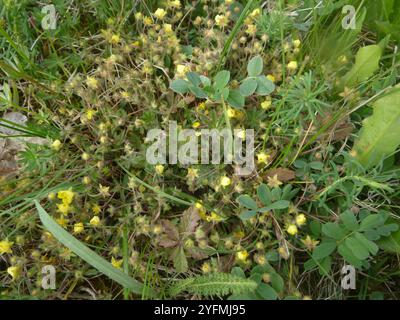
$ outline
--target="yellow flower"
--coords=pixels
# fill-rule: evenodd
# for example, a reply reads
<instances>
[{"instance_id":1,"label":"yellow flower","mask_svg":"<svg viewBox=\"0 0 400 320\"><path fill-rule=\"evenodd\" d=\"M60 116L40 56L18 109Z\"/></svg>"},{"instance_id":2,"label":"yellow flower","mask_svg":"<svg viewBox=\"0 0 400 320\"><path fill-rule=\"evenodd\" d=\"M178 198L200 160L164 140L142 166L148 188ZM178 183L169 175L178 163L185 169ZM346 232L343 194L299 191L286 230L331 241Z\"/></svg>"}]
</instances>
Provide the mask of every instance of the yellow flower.
<instances>
[{"instance_id":1,"label":"yellow flower","mask_svg":"<svg viewBox=\"0 0 400 320\"><path fill-rule=\"evenodd\" d=\"M153 22L151 18L149 17L145 17L143 20L144 25L148 26L152 25Z\"/></svg>"},{"instance_id":2,"label":"yellow flower","mask_svg":"<svg viewBox=\"0 0 400 320\"><path fill-rule=\"evenodd\" d=\"M212 270L211 266L209 262L206 262L202 264L201 269L203 273L208 273L212 271Z\"/></svg>"},{"instance_id":3,"label":"yellow flower","mask_svg":"<svg viewBox=\"0 0 400 320\"><path fill-rule=\"evenodd\" d=\"M110 195L109 191L110 187L101 185L100 183L99 185L99 190L100 194L104 197L106 197Z\"/></svg>"},{"instance_id":4,"label":"yellow flower","mask_svg":"<svg viewBox=\"0 0 400 320\"><path fill-rule=\"evenodd\" d=\"M0 255L3 254L8 253L12 253L11 246L12 248L13 242L11 242L7 240L2 240L4 241L0 241Z\"/></svg>"},{"instance_id":5,"label":"yellow flower","mask_svg":"<svg viewBox=\"0 0 400 320\"><path fill-rule=\"evenodd\" d=\"M113 34L111 37L110 41L112 44L116 44L120 42L120 36L117 34Z\"/></svg>"},{"instance_id":6,"label":"yellow flower","mask_svg":"<svg viewBox=\"0 0 400 320\"><path fill-rule=\"evenodd\" d=\"M98 88L98 80L96 78L89 76L87 76L86 81L86 85L87 83L88 87L94 90Z\"/></svg>"},{"instance_id":7,"label":"yellow flower","mask_svg":"<svg viewBox=\"0 0 400 320\"><path fill-rule=\"evenodd\" d=\"M319 243L319 241L315 240L314 240L308 235L307 234L306 238L301 240L301 241L305 246L307 249L311 251L315 249L315 248Z\"/></svg>"},{"instance_id":8,"label":"yellow flower","mask_svg":"<svg viewBox=\"0 0 400 320\"><path fill-rule=\"evenodd\" d=\"M283 184L281 181L280 182L276 173L272 178L270 177L268 177L268 185L270 188L274 188L278 187Z\"/></svg>"},{"instance_id":9,"label":"yellow flower","mask_svg":"<svg viewBox=\"0 0 400 320\"><path fill-rule=\"evenodd\" d=\"M299 48L301 44L301 41L298 39L297 39L293 41L293 44L295 48Z\"/></svg>"},{"instance_id":10,"label":"yellow flower","mask_svg":"<svg viewBox=\"0 0 400 320\"><path fill-rule=\"evenodd\" d=\"M269 155L266 153L262 152L257 154L257 163L262 164L262 163L267 165L268 164L270 159L270 155Z\"/></svg>"},{"instance_id":11,"label":"yellow flower","mask_svg":"<svg viewBox=\"0 0 400 320\"><path fill-rule=\"evenodd\" d=\"M199 170L195 168L188 168L187 177L187 178L192 180L198 177L199 176L198 173Z\"/></svg>"},{"instance_id":12,"label":"yellow flower","mask_svg":"<svg viewBox=\"0 0 400 320\"><path fill-rule=\"evenodd\" d=\"M249 252L248 254L247 250L243 250L236 253L236 255L237 259L241 261L243 261L247 260L248 256L249 256Z\"/></svg>"},{"instance_id":13,"label":"yellow flower","mask_svg":"<svg viewBox=\"0 0 400 320\"><path fill-rule=\"evenodd\" d=\"M53 141L53 143L51 145L52 148L57 151L60 150L61 146L62 148L62 144L61 141L57 139L58 140Z\"/></svg>"},{"instance_id":14,"label":"yellow flower","mask_svg":"<svg viewBox=\"0 0 400 320\"><path fill-rule=\"evenodd\" d=\"M62 203L66 205L70 205L72 202L74 197L74 193L72 190L72 188L67 189L69 190L62 190L57 193L57 197L62 200Z\"/></svg>"},{"instance_id":15,"label":"yellow flower","mask_svg":"<svg viewBox=\"0 0 400 320\"><path fill-rule=\"evenodd\" d=\"M265 77L274 83L276 82L276 79L274 75L270 74L269 74Z\"/></svg>"},{"instance_id":16,"label":"yellow flower","mask_svg":"<svg viewBox=\"0 0 400 320\"><path fill-rule=\"evenodd\" d=\"M50 201L51 199L51 201L55 199L55 193L54 192L50 192L47 197Z\"/></svg>"},{"instance_id":17,"label":"yellow flower","mask_svg":"<svg viewBox=\"0 0 400 320\"><path fill-rule=\"evenodd\" d=\"M300 214L296 216L296 224L299 226L301 226L305 224L306 222L306 216L304 214Z\"/></svg>"},{"instance_id":18,"label":"yellow flower","mask_svg":"<svg viewBox=\"0 0 400 320\"><path fill-rule=\"evenodd\" d=\"M257 27L253 24L249 24L251 25L247 25L247 29L244 31L248 34L251 35L251 36L256 34L257 31Z\"/></svg>"},{"instance_id":19,"label":"yellow flower","mask_svg":"<svg viewBox=\"0 0 400 320\"><path fill-rule=\"evenodd\" d=\"M97 111L92 109L88 109L86 112L86 116L88 120L92 120L94 115L98 112Z\"/></svg>"},{"instance_id":20,"label":"yellow flower","mask_svg":"<svg viewBox=\"0 0 400 320\"><path fill-rule=\"evenodd\" d=\"M98 226L100 223L100 218L98 216L94 216L90 221L90 225L94 226Z\"/></svg>"},{"instance_id":21,"label":"yellow flower","mask_svg":"<svg viewBox=\"0 0 400 320\"><path fill-rule=\"evenodd\" d=\"M229 5L233 3L233 0L225 0L225 4Z\"/></svg>"},{"instance_id":22,"label":"yellow flower","mask_svg":"<svg viewBox=\"0 0 400 320\"><path fill-rule=\"evenodd\" d=\"M234 109L230 108L227 109L227 114L229 118L234 118L236 115L236 113Z\"/></svg>"},{"instance_id":23,"label":"yellow flower","mask_svg":"<svg viewBox=\"0 0 400 320\"><path fill-rule=\"evenodd\" d=\"M224 15L217 15L215 18L216 25L222 27L223 27L227 26L228 20L228 18Z\"/></svg>"},{"instance_id":24,"label":"yellow flower","mask_svg":"<svg viewBox=\"0 0 400 320\"><path fill-rule=\"evenodd\" d=\"M64 215L67 215L70 211L71 208L70 207L68 204L60 203L62 204L57 204L57 211Z\"/></svg>"},{"instance_id":25,"label":"yellow flower","mask_svg":"<svg viewBox=\"0 0 400 320\"><path fill-rule=\"evenodd\" d=\"M199 124L201 123L197 121L192 124L192 128L196 129L200 127L201 124Z\"/></svg>"},{"instance_id":26,"label":"yellow flower","mask_svg":"<svg viewBox=\"0 0 400 320\"><path fill-rule=\"evenodd\" d=\"M86 176L82 178L82 183L86 185L88 185L91 181L90 177Z\"/></svg>"},{"instance_id":27,"label":"yellow flower","mask_svg":"<svg viewBox=\"0 0 400 320\"><path fill-rule=\"evenodd\" d=\"M69 219L65 219L64 216L65 215L61 215L60 217L56 219L56 221L60 226L65 227L66 227L69 221Z\"/></svg>"},{"instance_id":28,"label":"yellow flower","mask_svg":"<svg viewBox=\"0 0 400 320\"><path fill-rule=\"evenodd\" d=\"M160 8L159 8L154 12L154 16L159 19L162 20L163 20L165 16L167 13L164 9Z\"/></svg>"},{"instance_id":29,"label":"yellow flower","mask_svg":"<svg viewBox=\"0 0 400 320\"><path fill-rule=\"evenodd\" d=\"M173 1L169 1L168 5L171 7L179 9L180 7L181 9L181 4L180 0L171 0Z\"/></svg>"},{"instance_id":30,"label":"yellow flower","mask_svg":"<svg viewBox=\"0 0 400 320\"><path fill-rule=\"evenodd\" d=\"M267 99L261 103L261 108L265 110L269 109L271 107L272 103L272 101L270 97L267 97L269 98L265 98Z\"/></svg>"},{"instance_id":31,"label":"yellow flower","mask_svg":"<svg viewBox=\"0 0 400 320\"><path fill-rule=\"evenodd\" d=\"M220 216L215 212L210 212L212 213L208 216L207 216L206 220L209 222L218 222L223 220L221 216Z\"/></svg>"},{"instance_id":32,"label":"yellow flower","mask_svg":"<svg viewBox=\"0 0 400 320\"><path fill-rule=\"evenodd\" d=\"M120 269L123 263L123 259L118 259L118 260L113 257L111 259L111 263L115 268Z\"/></svg>"},{"instance_id":33,"label":"yellow flower","mask_svg":"<svg viewBox=\"0 0 400 320\"><path fill-rule=\"evenodd\" d=\"M173 33L172 26L171 24L165 24L164 23L163 28L166 33Z\"/></svg>"},{"instance_id":34,"label":"yellow flower","mask_svg":"<svg viewBox=\"0 0 400 320\"><path fill-rule=\"evenodd\" d=\"M21 270L22 271L20 266L12 266L8 268L7 269L7 273L11 275L12 279L15 280L19 278L21 274Z\"/></svg>"},{"instance_id":35,"label":"yellow flower","mask_svg":"<svg viewBox=\"0 0 400 320\"><path fill-rule=\"evenodd\" d=\"M220 181L220 185L224 187L226 187L230 185L231 183L231 179L229 177L225 176L223 177L221 177Z\"/></svg>"},{"instance_id":36,"label":"yellow flower","mask_svg":"<svg viewBox=\"0 0 400 320\"><path fill-rule=\"evenodd\" d=\"M101 207L97 204L95 204L92 206L92 210L95 215L98 215L101 211Z\"/></svg>"},{"instance_id":37,"label":"yellow flower","mask_svg":"<svg viewBox=\"0 0 400 320\"><path fill-rule=\"evenodd\" d=\"M298 67L298 65L297 61L291 61L287 64L287 68L291 71L295 71Z\"/></svg>"},{"instance_id":38,"label":"yellow flower","mask_svg":"<svg viewBox=\"0 0 400 320\"><path fill-rule=\"evenodd\" d=\"M348 60L346 55L342 55L338 58L338 62L343 63L341 64L345 64L349 61Z\"/></svg>"},{"instance_id":39,"label":"yellow flower","mask_svg":"<svg viewBox=\"0 0 400 320\"><path fill-rule=\"evenodd\" d=\"M164 166L160 164L155 166L155 170L157 174L162 175L164 171Z\"/></svg>"},{"instance_id":40,"label":"yellow flower","mask_svg":"<svg viewBox=\"0 0 400 320\"><path fill-rule=\"evenodd\" d=\"M78 223L74 224L73 231L74 229L74 233L78 234L84 231L84 227L83 223L79 222L81 223Z\"/></svg>"},{"instance_id":41,"label":"yellow flower","mask_svg":"<svg viewBox=\"0 0 400 320\"><path fill-rule=\"evenodd\" d=\"M286 229L289 234L293 236L297 234L298 233L298 229L296 225L295 224L291 224L289 225L288 225L287 229Z\"/></svg>"},{"instance_id":42,"label":"yellow flower","mask_svg":"<svg viewBox=\"0 0 400 320\"><path fill-rule=\"evenodd\" d=\"M250 14L250 16L254 18L260 15L261 13L261 12L260 8L257 8L253 10Z\"/></svg>"},{"instance_id":43,"label":"yellow flower","mask_svg":"<svg viewBox=\"0 0 400 320\"><path fill-rule=\"evenodd\" d=\"M176 66L176 74L181 77L185 76L186 74L189 70L189 68L187 66L179 64L179 65Z\"/></svg>"}]
</instances>

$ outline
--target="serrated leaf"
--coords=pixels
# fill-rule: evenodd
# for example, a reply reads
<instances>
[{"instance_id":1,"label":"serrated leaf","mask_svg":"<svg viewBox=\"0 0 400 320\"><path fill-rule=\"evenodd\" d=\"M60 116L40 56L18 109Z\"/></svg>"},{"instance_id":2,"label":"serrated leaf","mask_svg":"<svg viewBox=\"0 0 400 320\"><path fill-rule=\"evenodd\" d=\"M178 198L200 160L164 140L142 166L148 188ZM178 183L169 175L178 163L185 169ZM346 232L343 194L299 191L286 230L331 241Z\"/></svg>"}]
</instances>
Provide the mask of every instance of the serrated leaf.
<instances>
[{"instance_id":1,"label":"serrated leaf","mask_svg":"<svg viewBox=\"0 0 400 320\"><path fill-rule=\"evenodd\" d=\"M350 249L353 255L360 260L364 260L368 258L369 256L369 251L364 247L363 243L354 236L348 237L345 241L346 246Z\"/></svg>"},{"instance_id":2,"label":"serrated leaf","mask_svg":"<svg viewBox=\"0 0 400 320\"><path fill-rule=\"evenodd\" d=\"M278 298L278 294L276 292L270 285L264 283L260 283L262 284L259 284L256 291L263 299L268 300L275 300Z\"/></svg>"},{"instance_id":3,"label":"serrated leaf","mask_svg":"<svg viewBox=\"0 0 400 320\"><path fill-rule=\"evenodd\" d=\"M260 200L264 205L269 205L272 201L272 197L269 189L266 184L261 184L257 189L257 193L258 197Z\"/></svg>"},{"instance_id":4,"label":"serrated leaf","mask_svg":"<svg viewBox=\"0 0 400 320\"><path fill-rule=\"evenodd\" d=\"M387 237L383 237L377 241L378 246L382 249L388 252L396 253L396 254L400 253L400 229L399 227L396 231L392 233L388 236ZM396 225L400 224L396 220Z\"/></svg>"},{"instance_id":5,"label":"serrated leaf","mask_svg":"<svg viewBox=\"0 0 400 320\"><path fill-rule=\"evenodd\" d=\"M360 48L357 53L355 63L352 68L344 77L344 86L349 87L355 86L371 77L379 68L379 62L381 58L382 51L379 45L371 45Z\"/></svg>"},{"instance_id":6,"label":"serrated leaf","mask_svg":"<svg viewBox=\"0 0 400 320\"><path fill-rule=\"evenodd\" d=\"M244 211L244 212L239 215L241 216L239 216L241 220L246 221L250 219L255 216L256 216L257 212L257 210L248 210Z\"/></svg>"},{"instance_id":7,"label":"serrated leaf","mask_svg":"<svg viewBox=\"0 0 400 320\"><path fill-rule=\"evenodd\" d=\"M187 271L188 269L188 264L187 260L183 246L179 246L175 248L172 254L174 267L176 272L181 273L183 273Z\"/></svg>"},{"instance_id":8,"label":"serrated leaf","mask_svg":"<svg viewBox=\"0 0 400 320\"><path fill-rule=\"evenodd\" d=\"M385 222L380 214L370 214L361 221L359 231L364 231L375 228L380 226Z\"/></svg>"},{"instance_id":9,"label":"serrated leaf","mask_svg":"<svg viewBox=\"0 0 400 320\"><path fill-rule=\"evenodd\" d=\"M362 266L362 262L356 257L354 255L351 250L347 247L345 243L343 243L338 246L338 252L347 262L356 267L361 268Z\"/></svg>"},{"instance_id":10,"label":"serrated leaf","mask_svg":"<svg viewBox=\"0 0 400 320\"><path fill-rule=\"evenodd\" d=\"M260 76L256 78L257 84L257 86L256 93L262 96L270 95L275 89L275 84L270 80L264 76Z\"/></svg>"},{"instance_id":11,"label":"serrated leaf","mask_svg":"<svg viewBox=\"0 0 400 320\"><path fill-rule=\"evenodd\" d=\"M188 72L186 75L187 79L195 86L197 87L201 85L199 84L202 84L202 81L199 75L200 74L198 74L194 72Z\"/></svg>"},{"instance_id":12,"label":"serrated leaf","mask_svg":"<svg viewBox=\"0 0 400 320\"><path fill-rule=\"evenodd\" d=\"M240 86L240 93L244 96L246 97L251 95L255 92L257 87L257 83L256 79L252 78L246 78Z\"/></svg>"},{"instance_id":13,"label":"serrated leaf","mask_svg":"<svg viewBox=\"0 0 400 320\"><path fill-rule=\"evenodd\" d=\"M327 240L323 241L314 249L312 256L315 260L320 260L330 255L336 248L336 242L334 241L325 241Z\"/></svg>"},{"instance_id":14,"label":"serrated leaf","mask_svg":"<svg viewBox=\"0 0 400 320\"><path fill-rule=\"evenodd\" d=\"M251 77L253 77L257 76L261 74L263 70L263 61L260 55L258 55L254 57L249 61L247 68L248 75Z\"/></svg>"},{"instance_id":15,"label":"serrated leaf","mask_svg":"<svg viewBox=\"0 0 400 320\"><path fill-rule=\"evenodd\" d=\"M334 239L339 240L341 240L346 234L346 232L336 223L329 222L329 223L324 224L322 227L322 233L327 236Z\"/></svg>"},{"instance_id":16,"label":"serrated leaf","mask_svg":"<svg viewBox=\"0 0 400 320\"><path fill-rule=\"evenodd\" d=\"M132 278L120 270L114 267L111 263L107 261L70 234L52 219L43 208L38 201L34 200L35 205L39 215L39 217L44 227L62 244L68 248L83 260L111 279L115 281L124 287L131 289L133 293L141 294L143 289L143 284Z\"/></svg>"},{"instance_id":17,"label":"serrated leaf","mask_svg":"<svg viewBox=\"0 0 400 320\"><path fill-rule=\"evenodd\" d=\"M365 236L358 232L357 231L354 235L355 238L373 255L374 255L377 253L379 249L377 245L373 242L367 239Z\"/></svg>"},{"instance_id":18,"label":"serrated leaf","mask_svg":"<svg viewBox=\"0 0 400 320\"><path fill-rule=\"evenodd\" d=\"M170 87L173 91L180 94L184 94L188 92L189 90L189 84L187 81L180 79L178 79L171 82Z\"/></svg>"},{"instance_id":19,"label":"serrated leaf","mask_svg":"<svg viewBox=\"0 0 400 320\"><path fill-rule=\"evenodd\" d=\"M279 200L267 206L260 209L261 212L266 212L271 210L275 210L284 209L288 208L290 204L290 202L286 200Z\"/></svg>"},{"instance_id":20,"label":"serrated leaf","mask_svg":"<svg viewBox=\"0 0 400 320\"><path fill-rule=\"evenodd\" d=\"M221 89L225 87L229 82L230 78L230 72L225 70L218 72L214 79L214 85L216 89Z\"/></svg>"},{"instance_id":21,"label":"serrated leaf","mask_svg":"<svg viewBox=\"0 0 400 320\"><path fill-rule=\"evenodd\" d=\"M198 87L191 85L189 85L189 89L191 93L192 92L196 97L200 99L204 99L207 98L207 95L204 90L203 90Z\"/></svg>"},{"instance_id":22,"label":"serrated leaf","mask_svg":"<svg viewBox=\"0 0 400 320\"><path fill-rule=\"evenodd\" d=\"M340 219L343 223L346 229L350 231L354 231L358 229L358 222L354 214L350 211L347 211L340 215Z\"/></svg>"},{"instance_id":23,"label":"serrated leaf","mask_svg":"<svg viewBox=\"0 0 400 320\"><path fill-rule=\"evenodd\" d=\"M359 137L354 146L353 151L357 160L365 167L368 168L377 164L387 156L393 153L400 144L400 90L396 88L390 92L390 93L379 99L373 104L373 115L363 121L363 128L361 129Z\"/></svg>"},{"instance_id":24,"label":"serrated leaf","mask_svg":"<svg viewBox=\"0 0 400 320\"><path fill-rule=\"evenodd\" d=\"M240 94L239 90L230 90L229 95L227 101L229 105L235 108L242 108L245 104L245 98Z\"/></svg>"},{"instance_id":25,"label":"serrated leaf","mask_svg":"<svg viewBox=\"0 0 400 320\"><path fill-rule=\"evenodd\" d=\"M257 204L250 196L246 195L242 195L237 198L238 203L247 208L250 209L254 210L258 208Z\"/></svg>"}]
</instances>

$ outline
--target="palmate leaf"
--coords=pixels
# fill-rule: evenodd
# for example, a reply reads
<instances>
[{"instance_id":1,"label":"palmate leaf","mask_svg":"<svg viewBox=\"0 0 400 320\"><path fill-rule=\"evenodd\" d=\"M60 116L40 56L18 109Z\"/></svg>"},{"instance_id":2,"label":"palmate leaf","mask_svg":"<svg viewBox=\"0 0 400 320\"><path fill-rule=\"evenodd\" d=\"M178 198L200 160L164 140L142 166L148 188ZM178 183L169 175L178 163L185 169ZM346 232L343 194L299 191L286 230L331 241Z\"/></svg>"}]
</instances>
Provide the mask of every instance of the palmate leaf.
<instances>
[{"instance_id":1,"label":"palmate leaf","mask_svg":"<svg viewBox=\"0 0 400 320\"><path fill-rule=\"evenodd\" d=\"M373 115L364 120L364 125L360 133L360 135L354 146L353 151L357 160L366 168L376 165L387 156L394 152L400 144L400 88L396 88L378 100L373 105Z\"/></svg>"},{"instance_id":2,"label":"palmate leaf","mask_svg":"<svg viewBox=\"0 0 400 320\"><path fill-rule=\"evenodd\" d=\"M110 263L89 248L70 234L54 221L43 208L38 201L34 200L35 205L38 211L39 216L42 223L45 228L50 231L53 236L61 243L86 262L111 279L115 281L124 287L130 289L134 293L141 294L144 289L143 284L127 275L122 271L116 268ZM152 291L148 287L146 290ZM151 294L153 292L146 292Z\"/></svg>"}]
</instances>

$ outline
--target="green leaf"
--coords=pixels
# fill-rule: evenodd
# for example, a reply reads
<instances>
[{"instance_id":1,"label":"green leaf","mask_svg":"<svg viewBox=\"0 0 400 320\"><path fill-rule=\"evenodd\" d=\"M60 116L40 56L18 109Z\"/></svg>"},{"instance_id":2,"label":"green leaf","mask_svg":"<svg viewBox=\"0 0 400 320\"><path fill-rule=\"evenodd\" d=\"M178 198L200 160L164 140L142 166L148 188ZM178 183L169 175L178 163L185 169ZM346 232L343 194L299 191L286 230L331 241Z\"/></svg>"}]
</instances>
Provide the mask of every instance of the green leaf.
<instances>
[{"instance_id":1,"label":"green leaf","mask_svg":"<svg viewBox=\"0 0 400 320\"><path fill-rule=\"evenodd\" d=\"M273 273L270 273L271 286L277 291L275 292L282 292L284 288L284 281L282 277L276 272L271 272Z\"/></svg>"},{"instance_id":2,"label":"green leaf","mask_svg":"<svg viewBox=\"0 0 400 320\"><path fill-rule=\"evenodd\" d=\"M275 90L275 86L273 82L264 76L260 76L256 78L257 84L257 86L256 93L262 96L269 95Z\"/></svg>"},{"instance_id":3,"label":"green leaf","mask_svg":"<svg viewBox=\"0 0 400 320\"><path fill-rule=\"evenodd\" d=\"M237 108L242 108L245 104L245 98L240 94L239 90L230 90L229 95L227 101L230 106Z\"/></svg>"},{"instance_id":4,"label":"green leaf","mask_svg":"<svg viewBox=\"0 0 400 320\"><path fill-rule=\"evenodd\" d=\"M362 267L362 262L356 257L354 255L351 250L347 247L345 243L343 243L338 246L338 251L341 256L349 263L354 266L360 268Z\"/></svg>"},{"instance_id":5,"label":"green leaf","mask_svg":"<svg viewBox=\"0 0 400 320\"><path fill-rule=\"evenodd\" d=\"M270 285L264 283L260 283L262 284L259 284L256 291L263 299L268 300L275 300L278 298L278 294L276 292Z\"/></svg>"},{"instance_id":6,"label":"green leaf","mask_svg":"<svg viewBox=\"0 0 400 320\"><path fill-rule=\"evenodd\" d=\"M364 231L375 228L382 225L384 222L382 215L378 214L370 214L362 220L360 226L359 231Z\"/></svg>"},{"instance_id":7,"label":"green leaf","mask_svg":"<svg viewBox=\"0 0 400 320\"><path fill-rule=\"evenodd\" d=\"M246 78L240 86L240 93L244 96L246 97L251 95L255 92L257 87L257 83L256 79L252 78Z\"/></svg>"},{"instance_id":8,"label":"green leaf","mask_svg":"<svg viewBox=\"0 0 400 320\"><path fill-rule=\"evenodd\" d=\"M257 204L250 196L246 195L242 195L237 198L238 203L245 207L249 209L255 210L258 208Z\"/></svg>"},{"instance_id":9,"label":"green leaf","mask_svg":"<svg viewBox=\"0 0 400 320\"><path fill-rule=\"evenodd\" d=\"M379 247L373 242L367 239L365 236L358 232L357 231L354 235L354 236L372 255L376 255L379 249Z\"/></svg>"},{"instance_id":10,"label":"green leaf","mask_svg":"<svg viewBox=\"0 0 400 320\"><path fill-rule=\"evenodd\" d=\"M260 75L262 73L263 69L263 61L260 55L258 55L254 57L249 61L247 68L248 75L251 77L255 77Z\"/></svg>"},{"instance_id":11,"label":"green leaf","mask_svg":"<svg viewBox=\"0 0 400 320\"><path fill-rule=\"evenodd\" d=\"M225 70L218 72L214 79L214 87L217 89L221 89L225 87L229 82L230 78L230 72Z\"/></svg>"},{"instance_id":12,"label":"green leaf","mask_svg":"<svg viewBox=\"0 0 400 320\"><path fill-rule=\"evenodd\" d=\"M354 231L358 229L358 222L354 214L350 211L347 211L340 215L340 219L343 223L346 229L350 231Z\"/></svg>"},{"instance_id":13,"label":"green leaf","mask_svg":"<svg viewBox=\"0 0 400 320\"><path fill-rule=\"evenodd\" d=\"M395 253L397 254L400 253L400 228L397 228L397 231L393 233L386 237L383 237L377 241L378 246L382 249L388 252ZM397 226L400 223L396 222Z\"/></svg>"},{"instance_id":14,"label":"green leaf","mask_svg":"<svg viewBox=\"0 0 400 320\"><path fill-rule=\"evenodd\" d=\"M335 241L325 240L326 241L322 241L314 250L312 256L315 260L320 260L330 255L336 248L336 243Z\"/></svg>"},{"instance_id":15,"label":"green leaf","mask_svg":"<svg viewBox=\"0 0 400 320\"><path fill-rule=\"evenodd\" d=\"M202 84L202 81L200 77L197 73L193 72L188 72L186 75L187 79L195 86L197 87L201 85L199 84Z\"/></svg>"},{"instance_id":16,"label":"green leaf","mask_svg":"<svg viewBox=\"0 0 400 320\"><path fill-rule=\"evenodd\" d=\"M400 144L400 90L396 88L383 97L377 100L373 105L373 115L363 121L363 127L353 149L356 155L356 159L366 168L371 167L377 164L383 159L394 152Z\"/></svg>"},{"instance_id":17,"label":"green leaf","mask_svg":"<svg viewBox=\"0 0 400 320\"><path fill-rule=\"evenodd\" d=\"M188 269L188 264L187 260L183 246L179 246L175 248L172 254L174 267L176 272L179 273L183 273L187 271Z\"/></svg>"},{"instance_id":18,"label":"green leaf","mask_svg":"<svg viewBox=\"0 0 400 320\"><path fill-rule=\"evenodd\" d=\"M143 284L132 278L120 270L114 267L111 263L107 261L70 234L52 219L39 203L37 200L34 200L35 205L42 223L45 228L61 243L86 262L111 279L115 281L124 287L129 289L138 294L142 294L144 288Z\"/></svg>"},{"instance_id":19,"label":"green leaf","mask_svg":"<svg viewBox=\"0 0 400 320\"><path fill-rule=\"evenodd\" d=\"M257 189L257 193L258 197L263 204L265 205L269 205L272 201L272 197L271 193L269 189L266 184L261 184Z\"/></svg>"},{"instance_id":20,"label":"green leaf","mask_svg":"<svg viewBox=\"0 0 400 320\"><path fill-rule=\"evenodd\" d=\"M188 92L189 90L189 85L187 81L180 79L178 79L171 82L170 87L173 91L180 94L184 94Z\"/></svg>"},{"instance_id":21,"label":"green leaf","mask_svg":"<svg viewBox=\"0 0 400 320\"><path fill-rule=\"evenodd\" d=\"M322 233L327 236L334 239L339 240L341 240L346 234L346 232L336 223L329 222L329 223L324 224L322 227Z\"/></svg>"},{"instance_id":22,"label":"green leaf","mask_svg":"<svg viewBox=\"0 0 400 320\"><path fill-rule=\"evenodd\" d=\"M208 87L206 86L211 86L211 80L207 77L203 75L200 75L200 79L203 85L203 86Z\"/></svg>"},{"instance_id":23,"label":"green leaf","mask_svg":"<svg viewBox=\"0 0 400 320\"><path fill-rule=\"evenodd\" d=\"M369 256L369 251L364 247L363 243L354 236L348 237L345 241L346 246L350 249L354 256L360 260L364 260L368 258Z\"/></svg>"},{"instance_id":24,"label":"green leaf","mask_svg":"<svg viewBox=\"0 0 400 320\"><path fill-rule=\"evenodd\" d=\"M271 210L275 210L284 209L288 208L290 204L290 202L286 200L280 200L260 209L261 212L266 212Z\"/></svg>"},{"instance_id":25,"label":"green leaf","mask_svg":"<svg viewBox=\"0 0 400 320\"><path fill-rule=\"evenodd\" d=\"M248 210L244 211L244 212L239 215L241 216L239 216L242 221L246 221L250 219L256 215L257 214L257 210Z\"/></svg>"},{"instance_id":26,"label":"green leaf","mask_svg":"<svg viewBox=\"0 0 400 320\"><path fill-rule=\"evenodd\" d=\"M189 85L189 89L196 97L200 99L204 99L207 98L207 94L201 89L198 87L191 85Z\"/></svg>"},{"instance_id":27,"label":"green leaf","mask_svg":"<svg viewBox=\"0 0 400 320\"><path fill-rule=\"evenodd\" d=\"M379 68L379 62L381 58L382 51L379 45L371 45L364 47L360 48L357 53L355 63L351 70L344 76L344 86L349 87L355 86L366 80L372 76Z\"/></svg>"}]
</instances>

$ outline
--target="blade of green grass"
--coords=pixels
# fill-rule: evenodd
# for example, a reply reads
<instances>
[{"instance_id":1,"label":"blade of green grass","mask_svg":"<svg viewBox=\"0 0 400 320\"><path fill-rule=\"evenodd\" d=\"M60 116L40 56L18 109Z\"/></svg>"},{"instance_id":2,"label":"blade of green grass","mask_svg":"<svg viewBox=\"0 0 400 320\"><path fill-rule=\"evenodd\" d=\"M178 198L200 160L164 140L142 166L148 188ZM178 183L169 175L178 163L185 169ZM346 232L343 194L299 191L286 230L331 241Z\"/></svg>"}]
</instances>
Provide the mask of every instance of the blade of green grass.
<instances>
[{"instance_id":1,"label":"blade of green grass","mask_svg":"<svg viewBox=\"0 0 400 320\"><path fill-rule=\"evenodd\" d=\"M111 279L115 281L124 287L129 289L136 294L142 294L143 284L127 275L122 271L112 266L112 264L107 261L70 234L55 222L42 207L37 200L34 200L40 219L45 228L49 230L58 241L67 247L86 262Z\"/></svg>"}]
</instances>

